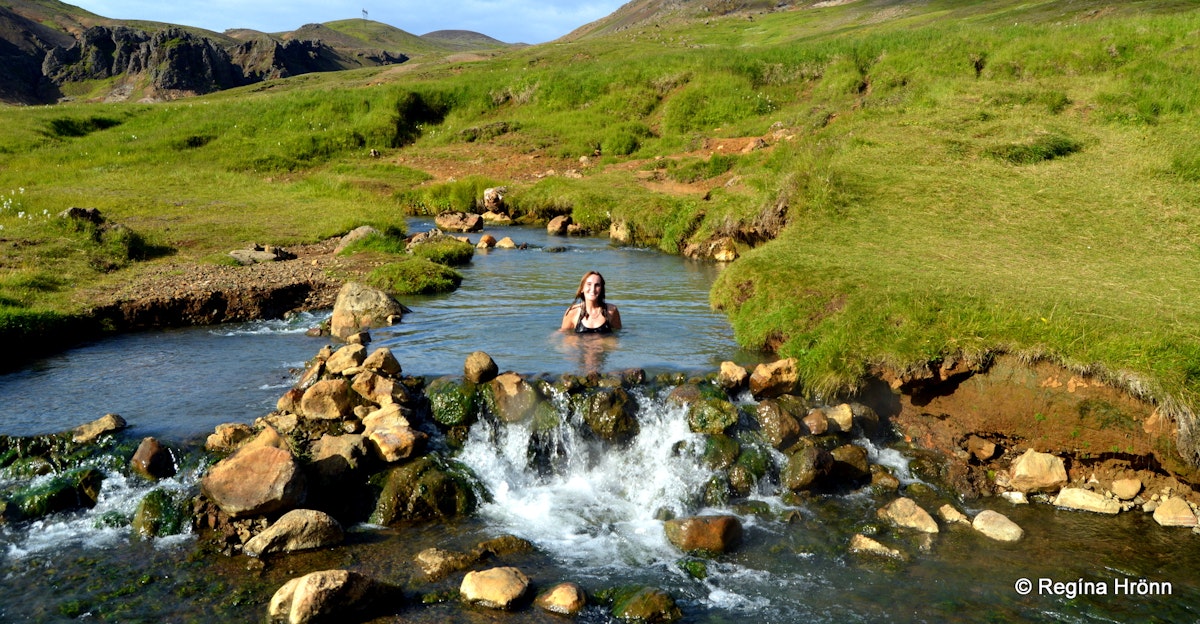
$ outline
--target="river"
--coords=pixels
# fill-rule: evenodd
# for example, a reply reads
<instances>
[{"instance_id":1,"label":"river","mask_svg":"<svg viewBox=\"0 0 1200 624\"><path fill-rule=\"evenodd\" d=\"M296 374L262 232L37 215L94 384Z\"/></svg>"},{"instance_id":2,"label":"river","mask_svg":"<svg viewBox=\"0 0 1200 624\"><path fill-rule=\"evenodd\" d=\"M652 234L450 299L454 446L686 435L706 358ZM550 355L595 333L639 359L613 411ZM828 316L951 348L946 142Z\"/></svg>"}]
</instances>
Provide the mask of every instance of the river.
<instances>
[{"instance_id":1,"label":"river","mask_svg":"<svg viewBox=\"0 0 1200 624\"><path fill-rule=\"evenodd\" d=\"M0 622L261 622L271 594L288 579L316 569L350 568L406 587L408 601L379 622L562 621L529 608L510 616L486 614L449 602L421 606L421 596L457 588L455 576L437 584L422 582L412 556L429 545L462 550L483 539L510 533L534 542L535 552L508 557L542 588L569 579L592 591L629 583L651 584L671 592L689 622L1062 621L1197 621L1200 617L1200 538L1187 530L1159 528L1145 513L1111 517L987 499L965 503L928 486L910 472L907 452L887 437L856 439L925 506L950 501L970 515L988 507L1003 513L1025 528L1026 537L1015 544L996 543L966 527L945 525L931 541L894 529L877 519L874 511L895 496L864 489L817 494L790 506L767 481L743 503L711 510L695 503L711 474L697 460L702 439L689 431L685 411L666 399L667 388L646 388L638 395L640 434L632 444L597 456L571 427L559 439L566 461L550 475L528 466L529 427L474 428L458 458L477 474L493 497L473 518L452 522L390 527L351 526L345 547L253 560L208 552L189 534L151 540L131 539L125 519L153 486L124 472L121 457L98 462L107 477L96 509L22 524L0 525ZM372 332L373 345L391 347L408 375L459 375L467 353L486 350L504 370L552 374L641 367L649 372L709 372L726 359L749 365L760 357L737 349L725 318L707 309L707 291L719 268L645 250L619 249L598 238L549 238L540 229L495 229L530 248L480 252L464 270L463 287L448 295L402 298L413 311L397 326ZM277 321L123 335L88 344L0 378L0 435L29 435L63 430L114 411L127 419L130 444L152 434L174 447L181 457L181 473L159 485L183 494L194 492L203 461L195 446L220 422L251 422L264 414L326 340L304 335L322 313ZM682 557L665 539L659 514L737 513L746 529L739 549L708 563L706 578L696 579L678 565ZM627 329L598 349L574 342L554 330L585 270L604 273L610 302L619 306ZM904 561L848 555L846 544L853 533L866 533L907 553ZM589 607L579 621L610 622L603 608ZM0 472L0 489L23 478ZM410 231L429 229L431 222L413 219ZM1017 591L1024 578L1033 585L1028 594ZM1138 593L1140 580L1155 593Z\"/></svg>"}]
</instances>

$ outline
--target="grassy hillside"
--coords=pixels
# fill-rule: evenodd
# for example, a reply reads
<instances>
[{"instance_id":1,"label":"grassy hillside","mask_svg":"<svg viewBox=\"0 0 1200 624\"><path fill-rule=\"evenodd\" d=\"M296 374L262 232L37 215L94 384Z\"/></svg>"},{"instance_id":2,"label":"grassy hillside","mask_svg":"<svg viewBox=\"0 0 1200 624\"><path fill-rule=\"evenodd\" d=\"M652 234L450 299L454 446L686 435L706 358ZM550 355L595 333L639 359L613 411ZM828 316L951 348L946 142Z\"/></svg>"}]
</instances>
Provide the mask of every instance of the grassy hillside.
<instances>
[{"instance_id":1,"label":"grassy hillside","mask_svg":"<svg viewBox=\"0 0 1200 624\"><path fill-rule=\"evenodd\" d=\"M88 261L91 248L56 229L50 216L71 205L94 206L180 257L203 259L249 240L283 244L329 236L366 221L396 220L395 211L470 207L485 184L506 183L515 209L530 218L566 213L597 232L624 221L638 242L676 253L685 245L731 235L744 254L720 276L711 301L729 314L740 342L798 358L809 389L821 393L854 386L870 365L913 366L951 354L978 358L1002 349L1101 374L1161 404L1188 426L1200 393L1200 188L1200 87L1193 68L1200 66L1200 11L1179 0L1038 2L942 0L921 3L861 0L829 7L690 17L505 52L487 61L313 75L165 105L79 106L8 110L0 124L0 188L4 267L0 293L11 314L77 311L76 285L136 275L138 261ZM516 175L533 161L546 169L578 168L581 177ZM767 147L746 153L715 148L746 137L762 137Z\"/></svg>"}]
</instances>

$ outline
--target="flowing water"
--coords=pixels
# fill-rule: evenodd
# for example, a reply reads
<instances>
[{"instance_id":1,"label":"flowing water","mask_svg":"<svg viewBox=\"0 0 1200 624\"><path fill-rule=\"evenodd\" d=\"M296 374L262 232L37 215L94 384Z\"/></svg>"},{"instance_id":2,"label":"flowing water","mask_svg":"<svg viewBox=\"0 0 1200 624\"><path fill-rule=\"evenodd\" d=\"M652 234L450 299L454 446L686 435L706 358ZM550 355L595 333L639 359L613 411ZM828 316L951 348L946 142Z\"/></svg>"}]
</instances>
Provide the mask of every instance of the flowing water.
<instances>
[{"instance_id":1,"label":"flowing water","mask_svg":"<svg viewBox=\"0 0 1200 624\"><path fill-rule=\"evenodd\" d=\"M627 446L599 448L582 433L580 419L563 397L553 396L567 423L552 432L557 455L551 469L530 464L530 427L477 423L457 457L477 474L492 498L469 520L395 527L353 526L343 548L266 558L263 562L205 552L191 534L152 540L131 539L128 526L110 519L128 516L152 485L124 474L122 457L97 462L107 476L98 508L0 528L0 622L262 622L270 595L287 580L314 569L349 568L409 588L409 603L377 621L562 621L531 609L509 616L485 614L452 603L417 605L420 595L456 588L456 576L432 585L421 581L412 557L427 546L464 550L483 539L510 533L534 542L536 552L504 558L531 576L537 588L570 579L591 591L636 582L669 590L690 622L1061 621L1069 622L1196 621L1200 618L1200 538L1185 529L1165 529L1140 512L1111 517L985 499L962 508L969 513L994 507L1025 528L1026 538L1014 544L994 543L968 528L942 525L942 533L929 541L885 525L874 512L893 497L866 488L811 496L798 504L784 504L770 478L746 502L710 510L698 503L711 474L700 457L704 439L688 429L686 411L665 399L669 388L648 386L635 392L641 433ZM708 372L726 358L752 364L756 355L737 351L726 322L704 303L716 268L642 250L615 250L599 239L549 239L540 231L507 227L497 232L531 248L480 253L465 270L462 288L448 295L403 300L414 311L398 326L373 332L374 346L389 346L410 375L458 375L468 352L485 349L504 370L550 374L639 367L655 371ZM187 449L221 422L248 422L268 412L303 363L326 342L303 334L323 316L305 315L284 321L135 334L100 341L39 362L25 371L0 377L0 435L25 435L61 430L114 411L130 421L127 447L149 434ZM734 512L747 529L740 548L708 562L702 580L684 571L683 556L666 541L659 516ZM603 273L628 328L596 345L569 340L554 330L583 273L591 268ZM883 438L860 440L874 463L886 465L916 497L922 490L902 450ZM866 533L907 553L906 561L882 560L846 554L854 533ZM194 491L201 468L197 453L184 452L181 474L157 485L184 494ZM927 489L919 500L930 510L952 496ZM586 622L611 621L602 609L592 606L579 619ZM0 472L0 490L21 479ZM1034 583L1028 595L1015 589L1022 578ZM415 220L413 232L430 226Z\"/></svg>"}]
</instances>

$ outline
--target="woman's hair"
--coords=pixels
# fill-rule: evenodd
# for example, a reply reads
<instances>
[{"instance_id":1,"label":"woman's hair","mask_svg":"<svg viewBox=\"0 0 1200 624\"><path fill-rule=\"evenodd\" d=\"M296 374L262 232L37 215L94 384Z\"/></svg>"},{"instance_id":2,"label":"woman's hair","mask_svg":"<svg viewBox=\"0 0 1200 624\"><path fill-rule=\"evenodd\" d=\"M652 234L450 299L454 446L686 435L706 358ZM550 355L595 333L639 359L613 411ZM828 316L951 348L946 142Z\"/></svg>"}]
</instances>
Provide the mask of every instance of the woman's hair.
<instances>
[{"instance_id":1,"label":"woman's hair","mask_svg":"<svg viewBox=\"0 0 1200 624\"><path fill-rule=\"evenodd\" d=\"M600 278L600 292L597 303L604 317L607 318L608 314L607 306L605 302L606 287L604 278L598 271L588 271L582 278L576 293L575 297L572 302L572 306L575 305L575 301L580 301L582 313L584 303L583 294L584 286L589 277L594 275Z\"/></svg>"}]
</instances>

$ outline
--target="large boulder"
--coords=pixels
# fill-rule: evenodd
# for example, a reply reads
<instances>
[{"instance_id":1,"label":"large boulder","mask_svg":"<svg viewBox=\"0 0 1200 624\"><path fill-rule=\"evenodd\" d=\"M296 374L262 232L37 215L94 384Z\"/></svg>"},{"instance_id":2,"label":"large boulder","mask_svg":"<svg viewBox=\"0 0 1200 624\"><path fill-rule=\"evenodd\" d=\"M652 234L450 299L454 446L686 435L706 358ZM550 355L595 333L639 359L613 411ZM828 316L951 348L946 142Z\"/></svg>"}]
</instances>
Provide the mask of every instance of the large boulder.
<instances>
[{"instance_id":1,"label":"large boulder","mask_svg":"<svg viewBox=\"0 0 1200 624\"><path fill-rule=\"evenodd\" d=\"M728 515L700 516L669 520L664 523L664 530L668 541L684 552L710 555L729 552L736 548L742 539L743 529L740 521L736 516Z\"/></svg>"},{"instance_id":2,"label":"large boulder","mask_svg":"<svg viewBox=\"0 0 1200 624\"><path fill-rule=\"evenodd\" d=\"M283 515L267 529L252 538L244 545L243 552L249 556L258 557L272 553L289 552L318 548L340 544L344 539L344 532L340 523L330 515L320 511L309 509L295 509Z\"/></svg>"},{"instance_id":3,"label":"large boulder","mask_svg":"<svg viewBox=\"0 0 1200 624\"><path fill-rule=\"evenodd\" d=\"M306 492L306 479L300 466L289 451L271 446L260 446L251 448L245 448L209 468L201 482L201 492L225 513L234 518L272 514L297 507L304 501Z\"/></svg>"},{"instance_id":4,"label":"large boulder","mask_svg":"<svg viewBox=\"0 0 1200 624\"><path fill-rule=\"evenodd\" d=\"M467 572L460 586L460 594L463 600L469 603L495 609L509 610L527 591L530 583L528 577L515 567L500 567L476 572Z\"/></svg>"},{"instance_id":5,"label":"large boulder","mask_svg":"<svg viewBox=\"0 0 1200 624\"><path fill-rule=\"evenodd\" d=\"M1177 497L1169 497L1156 507L1153 514L1154 519L1160 526L1174 526L1197 527L1197 518L1194 512L1184 499Z\"/></svg>"},{"instance_id":6,"label":"large boulder","mask_svg":"<svg viewBox=\"0 0 1200 624\"><path fill-rule=\"evenodd\" d=\"M375 584L370 578L353 571L343 570L325 570L311 573L288 581L271 598L268 608L268 620L272 622L286 622L290 624L307 624L319 622L330 622L347 621L351 612L364 609L366 600L375 588Z\"/></svg>"},{"instance_id":7,"label":"large boulder","mask_svg":"<svg viewBox=\"0 0 1200 624\"><path fill-rule=\"evenodd\" d=\"M1066 470L1062 459L1051 454L1037 452L1031 448L1013 462L1010 469L1011 474L1010 485L1015 490L1026 493L1058 490L1068 482Z\"/></svg>"},{"instance_id":8,"label":"large boulder","mask_svg":"<svg viewBox=\"0 0 1200 624\"><path fill-rule=\"evenodd\" d=\"M458 211L448 211L438 214L435 218L435 223L438 228L444 231L451 232L476 232L481 230L483 225L483 220L481 216L477 214Z\"/></svg>"},{"instance_id":9,"label":"large boulder","mask_svg":"<svg viewBox=\"0 0 1200 624\"><path fill-rule=\"evenodd\" d=\"M424 520L460 516L472 512L477 504L474 483L465 469L454 470L434 456L427 455L373 476L371 482L380 492L370 521L376 524L386 525L405 520Z\"/></svg>"},{"instance_id":10,"label":"large boulder","mask_svg":"<svg viewBox=\"0 0 1200 624\"><path fill-rule=\"evenodd\" d=\"M407 309L392 297L381 290L355 282L348 282L341 288L336 299L330 323L330 332L332 336L344 340L367 329L395 324L402 318Z\"/></svg>"},{"instance_id":11,"label":"large boulder","mask_svg":"<svg viewBox=\"0 0 1200 624\"><path fill-rule=\"evenodd\" d=\"M749 387L752 394L756 399L769 398L785 394L792 394L799 388L799 374L796 368L796 361L792 358L786 358L770 363L759 364L749 378Z\"/></svg>"}]
</instances>

